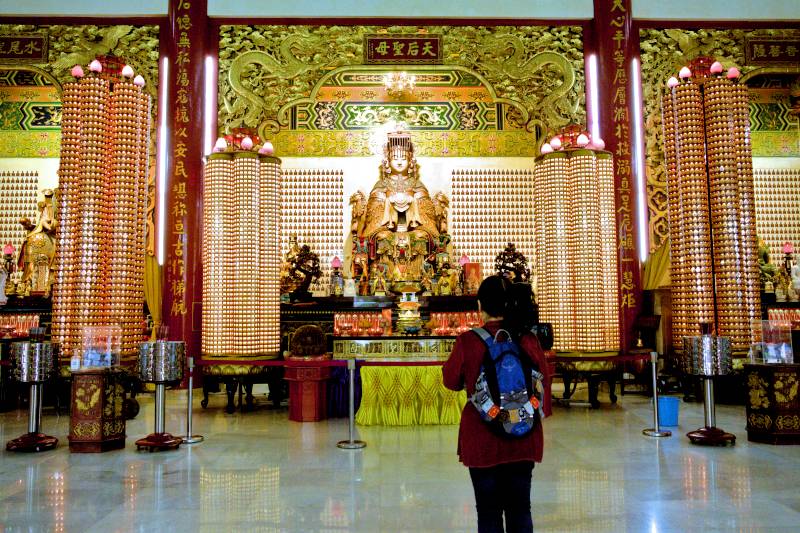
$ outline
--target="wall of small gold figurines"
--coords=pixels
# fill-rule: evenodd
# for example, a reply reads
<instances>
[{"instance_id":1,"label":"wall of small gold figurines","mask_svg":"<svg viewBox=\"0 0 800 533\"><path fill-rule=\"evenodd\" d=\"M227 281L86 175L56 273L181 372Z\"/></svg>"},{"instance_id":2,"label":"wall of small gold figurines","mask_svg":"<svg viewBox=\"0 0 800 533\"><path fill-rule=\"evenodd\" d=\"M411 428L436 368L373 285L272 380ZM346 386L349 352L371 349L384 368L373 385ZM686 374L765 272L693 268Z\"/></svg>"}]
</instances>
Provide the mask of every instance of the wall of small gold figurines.
<instances>
[{"instance_id":1,"label":"wall of small gold figurines","mask_svg":"<svg viewBox=\"0 0 800 533\"><path fill-rule=\"evenodd\" d=\"M343 260L345 234L344 221L345 204L344 185L344 172L340 169L294 169L283 169L281 187L281 249L284 253L289 249L291 236L296 236L299 245L307 244L319 257L322 273L318 282L312 285L312 290L325 287L329 282L332 259L337 256Z\"/></svg>"},{"instance_id":2,"label":"wall of small gold figurines","mask_svg":"<svg viewBox=\"0 0 800 533\"><path fill-rule=\"evenodd\" d=\"M145 245L144 216L150 141L150 97L142 91L143 79L139 75L132 81L133 71L127 67L116 81L110 81L100 76L103 67L95 59L89 68L93 71L85 76L79 66L71 71L78 81L64 84L61 158L59 171L61 198L58 221L53 294L52 339L61 345L61 364L67 363L80 347L84 327L118 324L122 329L121 362L126 365L135 363L142 334L142 312Z\"/></svg>"},{"instance_id":3,"label":"wall of small gold figurines","mask_svg":"<svg viewBox=\"0 0 800 533\"><path fill-rule=\"evenodd\" d=\"M771 262L778 264L781 262L781 252L784 243L791 242L796 250L800 245L800 168L785 168L781 169L769 168L756 168L753 173L756 199L756 222L757 234L770 246Z\"/></svg>"},{"instance_id":4,"label":"wall of small gold figurines","mask_svg":"<svg viewBox=\"0 0 800 533\"><path fill-rule=\"evenodd\" d=\"M495 257L510 243L515 243L517 251L524 254L530 266L535 264L534 219L532 215L534 196L534 178L532 170L499 168L493 169L472 168L468 169L457 169L452 172L452 189L450 216L450 230L455 262L463 254L467 255L471 262L481 263L484 277L495 272Z\"/></svg>"},{"instance_id":5,"label":"wall of small gold figurines","mask_svg":"<svg viewBox=\"0 0 800 533\"><path fill-rule=\"evenodd\" d=\"M25 218L35 222L37 213L38 178L38 172L27 172L1 171L0 176L0 246L10 243L19 251L27 232L20 223L20 219Z\"/></svg>"},{"instance_id":6,"label":"wall of small gold figurines","mask_svg":"<svg viewBox=\"0 0 800 533\"><path fill-rule=\"evenodd\" d=\"M279 283L280 255L279 240L281 181L281 161L265 151L261 154L248 149L211 153L205 168L203 207L203 305L202 349L204 357L277 358L280 350Z\"/></svg>"}]
</instances>

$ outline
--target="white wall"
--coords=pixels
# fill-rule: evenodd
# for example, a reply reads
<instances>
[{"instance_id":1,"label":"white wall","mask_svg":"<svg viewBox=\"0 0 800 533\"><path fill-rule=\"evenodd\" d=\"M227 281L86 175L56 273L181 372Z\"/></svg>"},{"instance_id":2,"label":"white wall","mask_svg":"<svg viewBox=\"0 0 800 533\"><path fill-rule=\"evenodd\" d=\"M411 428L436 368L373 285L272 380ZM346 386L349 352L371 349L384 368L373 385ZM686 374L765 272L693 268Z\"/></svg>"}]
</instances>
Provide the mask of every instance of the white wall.
<instances>
[{"instance_id":1,"label":"white wall","mask_svg":"<svg viewBox=\"0 0 800 533\"><path fill-rule=\"evenodd\" d=\"M800 0L706 0L702 1L694 0L632 0L633 17L637 19L667 19L690 20L800 20Z\"/></svg>"},{"instance_id":2,"label":"white wall","mask_svg":"<svg viewBox=\"0 0 800 533\"><path fill-rule=\"evenodd\" d=\"M753 168L758 169L800 169L800 158L796 157L753 157Z\"/></svg>"},{"instance_id":3,"label":"white wall","mask_svg":"<svg viewBox=\"0 0 800 533\"><path fill-rule=\"evenodd\" d=\"M58 187L58 177L57 173L60 159L56 158L4 158L0 157L0 171L10 171L29 172L34 171L38 172L38 178L39 190L50 188L51 189Z\"/></svg>"},{"instance_id":4,"label":"white wall","mask_svg":"<svg viewBox=\"0 0 800 533\"><path fill-rule=\"evenodd\" d=\"M240 0L208 0L208 14L213 17L362 17L483 18L487 19L510 18L593 19L593 0L569 0L560 2L549 0L498 0L494 1L476 0L453 0L442 2L433 2L429 0L407 0L403 1L391 0L300 0L288 1Z\"/></svg>"},{"instance_id":5,"label":"white wall","mask_svg":"<svg viewBox=\"0 0 800 533\"><path fill-rule=\"evenodd\" d=\"M511 19L516 18L565 19L593 19L593 0L570 0L559 2L551 0L499 0L492 2L481 0L452 0L445 2L432 2L428 0L385 1L355 0L298 0L287 2L268 0L208 0L208 14L213 17L309 17L394 17ZM730 20L800 20L800 0L637 0L632 0L633 17L640 19ZM168 10L168 0L109 1L105 0L38 0L34 1L0 0L0 15L131 16L166 15Z\"/></svg>"},{"instance_id":6,"label":"white wall","mask_svg":"<svg viewBox=\"0 0 800 533\"><path fill-rule=\"evenodd\" d=\"M0 15L6 16L19 15L52 15L75 16L133 16L166 15L168 11L168 0L137 0L133 1L83 0L0 0Z\"/></svg>"}]
</instances>

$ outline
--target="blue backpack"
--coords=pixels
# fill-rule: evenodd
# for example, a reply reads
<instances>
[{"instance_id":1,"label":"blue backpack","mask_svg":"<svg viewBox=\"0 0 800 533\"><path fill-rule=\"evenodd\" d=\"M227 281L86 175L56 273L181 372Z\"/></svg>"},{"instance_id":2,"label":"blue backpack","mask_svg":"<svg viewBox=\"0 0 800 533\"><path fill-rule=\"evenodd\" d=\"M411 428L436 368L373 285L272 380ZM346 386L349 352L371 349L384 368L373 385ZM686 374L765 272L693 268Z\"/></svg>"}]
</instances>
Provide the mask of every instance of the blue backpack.
<instances>
[{"instance_id":1,"label":"blue backpack","mask_svg":"<svg viewBox=\"0 0 800 533\"><path fill-rule=\"evenodd\" d=\"M543 375L533 367L532 363L526 355L520 353L520 349L512 339L508 331L502 329L493 337L483 328L474 328L473 331L484 341L488 349L481 367L480 373L475 385L475 391L469 401L475 406L484 421L490 424L496 433L506 436L520 437L528 434L544 416L542 411L543 393ZM506 340L499 340L501 333L505 334Z\"/></svg>"}]
</instances>

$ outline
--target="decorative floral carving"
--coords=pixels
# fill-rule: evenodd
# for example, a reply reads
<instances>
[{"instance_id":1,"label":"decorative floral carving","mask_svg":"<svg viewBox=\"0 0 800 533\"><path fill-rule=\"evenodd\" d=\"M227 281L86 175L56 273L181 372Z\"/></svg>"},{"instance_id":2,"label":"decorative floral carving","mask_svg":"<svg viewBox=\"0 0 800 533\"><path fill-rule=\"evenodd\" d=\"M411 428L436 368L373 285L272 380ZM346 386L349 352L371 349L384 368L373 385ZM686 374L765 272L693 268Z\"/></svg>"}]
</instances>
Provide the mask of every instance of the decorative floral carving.
<instances>
[{"instance_id":1,"label":"decorative floral carving","mask_svg":"<svg viewBox=\"0 0 800 533\"><path fill-rule=\"evenodd\" d=\"M776 418L775 425L777 429L782 430L800 430L800 417L796 415L781 415Z\"/></svg>"},{"instance_id":2,"label":"decorative floral carving","mask_svg":"<svg viewBox=\"0 0 800 533\"><path fill-rule=\"evenodd\" d=\"M750 403L751 409L757 409L768 408L770 404L767 395L767 382L757 373L753 372L748 375L748 386Z\"/></svg>"},{"instance_id":3,"label":"decorative floral carving","mask_svg":"<svg viewBox=\"0 0 800 533\"><path fill-rule=\"evenodd\" d=\"M750 427L767 430L772 427L772 420L770 416L762 414L751 413L748 418L748 422Z\"/></svg>"},{"instance_id":4,"label":"decorative floral carving","mask_svg":"<svg viewBox=\"0 0 800 533\"><path fill-rule=\"evenodd\" d=\"M99 384L95 382L87 382L85 388L82 386L77 389L75 393L75 406L80 413L87 415L97 406L101 396L102 391Z\"/></svg>"},{"instance_id":5,"label":"decorative floral carving","mask_svg":"<svg viewBox=\"0 0 800 533\"><path fill-rule=\"evenodd\" d=\"M86 440L95 439L100 436L100 421L93 421L91 422L78 422L72 427L71 436L79 440Z\"/></svg>"},{"instance_id":6,"label":"decorative floral carving","mask_svg":"<svg viewBox=\"0 0 800 533\"><path fill-rule=\"evenodd\" d=\"M774 392L776 402L783 404L789 403L797 397L798 387L798 382L796 377L791 374L787 374L775 373Z\"/></svg>"}]
</instances>

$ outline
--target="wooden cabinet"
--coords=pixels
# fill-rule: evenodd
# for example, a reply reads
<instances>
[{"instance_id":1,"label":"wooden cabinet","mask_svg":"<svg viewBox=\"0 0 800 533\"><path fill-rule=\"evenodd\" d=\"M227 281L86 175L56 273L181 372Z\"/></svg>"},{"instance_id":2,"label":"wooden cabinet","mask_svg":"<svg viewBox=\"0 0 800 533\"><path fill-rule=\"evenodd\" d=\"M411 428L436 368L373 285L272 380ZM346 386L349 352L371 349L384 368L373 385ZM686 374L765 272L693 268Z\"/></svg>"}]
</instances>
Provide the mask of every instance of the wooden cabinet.
<instances>
[{"instance_id":1,"label":"wooden cabinet","mask_svg":"<svg viewBox=\"0 0 800 533\"><path fill-rule=\"evenodd\" d=\"M70 420L69 447L71 452L102 452L125 447L126 424L123 406L124 398L124 371L114 368L98 368L76 371L72 375L71 412Z\"/></svg>"}]
</instances>

